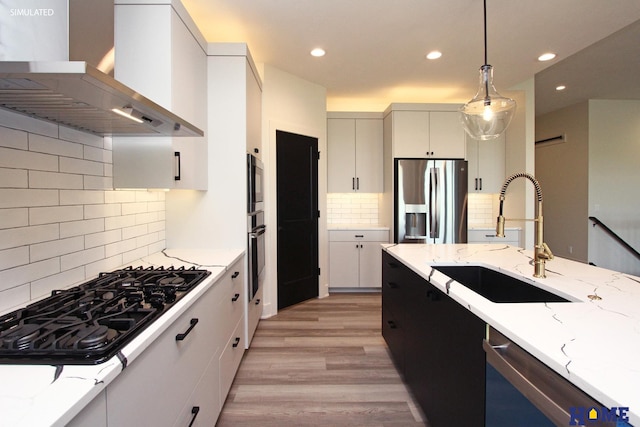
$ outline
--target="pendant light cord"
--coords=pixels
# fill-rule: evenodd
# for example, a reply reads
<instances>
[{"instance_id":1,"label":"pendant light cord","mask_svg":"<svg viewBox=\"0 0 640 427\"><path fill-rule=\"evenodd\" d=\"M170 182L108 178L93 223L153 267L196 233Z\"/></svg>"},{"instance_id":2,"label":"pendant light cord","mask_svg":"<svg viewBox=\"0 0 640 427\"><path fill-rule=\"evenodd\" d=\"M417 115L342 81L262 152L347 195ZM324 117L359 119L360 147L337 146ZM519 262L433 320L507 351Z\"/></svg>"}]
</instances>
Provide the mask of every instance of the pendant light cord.
<instances>
[{"instance_id":1,"label":"pendant light cord","mask_svg":"<svg viewBox=\"0 0 640 427\"><path fill-rule=\"evenodd\" d=\"M487 51L487 15L486 0L484 0L484 51L484 64L488 66Z\"/></svg>"}]
</instances>

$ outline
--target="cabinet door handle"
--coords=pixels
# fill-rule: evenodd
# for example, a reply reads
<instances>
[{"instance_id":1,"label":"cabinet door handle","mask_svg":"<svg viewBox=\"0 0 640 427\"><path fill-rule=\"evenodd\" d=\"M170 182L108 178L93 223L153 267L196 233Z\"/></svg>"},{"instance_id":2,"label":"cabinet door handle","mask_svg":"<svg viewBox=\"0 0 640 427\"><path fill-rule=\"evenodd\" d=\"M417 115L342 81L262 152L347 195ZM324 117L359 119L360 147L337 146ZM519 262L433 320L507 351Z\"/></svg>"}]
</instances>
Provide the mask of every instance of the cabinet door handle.
<instances>
[{"instance_id":1,"label":"cabinet door handle","mask_svg":"<svg viewBox=\"0 0 640 427\"><path fill-rule=\"evenodd\" d=\"M355 177L352 177L352 190L355 190Z\"/></svg>"},{"instance_id":2,"label":"cabinet door handle","mask_svg":"<svg viewBox=\"0 0 640 427\"><path fill-rule=\"evenodd\" d=\"M175 151L177 152L174 152L175 168L176 173L174 176L174 180L176 181L180 181L181 179L181 161L180 152Z\"/></svg>"},{"instance_id":3,"label":"cabinet door handle","mask_svg":"<svg viewBox=\"0 0 640 427\"><path fill-rule=\"evenodd\" d=\"M475 178L474 180L475 184L474 183L474 188L477 192L478 188L478 178Z\"/></svg>"},{"instance_id":4,"label":"cabinet door handle","mask_svg":"<svg viewBox=\"0 0 640 427\"><path fill-rule=\"evenodd\" d=\"M233 296L235 297L232 297L231 301L234 302L235 302L239 299L240 295L241 294L237 293Z\"/></svg>"},{"instance_id":5,"label":"cabinet door handle","mask_svg":"<svg viewBox=\"0 0 640 427\"><path fill-rule=\"evenodd\" d=\"M259 299L258 298L255 302L255 305L259 305L261 300Z\"/></svg>"},{"instance_id":6,"label":"cabinet door handle","mask_svg":"<svg viewBox=\"0 0 640 427\"><path fill-rule=\"evenodd\" d=\"M479 190L482 191L482 178L479 178Z\"/></svg>"},{"instance_id":7,"label":"cabinet door handle","mask_svg":"<svg viewBox=\"0 0 640 427\"><path fill-rule=\"evenodd\" d=\"M231 277L233 279L234 279L239 276L240 272L239 274L239 271L237 271L233 273Z\"/></svg>"},{"instance_id":8,"label":"cabinet door handle","mask_svg":"<svg viewBox=\"0 0 640 427\"><path fill-rule=\"evenodd\" d=\"M190 321L190 325L188 329L183 333L181 333L177 334L175 340L177 341L181 341L185 339L187 335L191 332L198 322L199 320L196 318L192 318Z\"/></svg>"},{"instance_id":9,"label":"cabinet door handle","mask_svg":"<svg viewBox=\"0 0 640 427\"><path fill-rule=\"evenodd\" d=\"M240 337L236 337L233 344L232 345L233 348L239 347L238 346L240 342Z\"/></svg>"},{"instance_id":10,"label":"cabinet door handle","mask_svg":"<svg viewBox=\"0 0 640 427\"><path fill-rule=\"evenodd\" d=\"M198 406L194 406L191 411L192 417L192 418L188 426L188 427L192 427L198 414L200 410L200 407Z\"/></svg>"},{"instance_id":11,"label":"cabinet door handle","mask_svg":"<svg viewBox=\"0 0 640 427\"><path fill-rule=\"evenodd\" d=\"M388 320L390 321L387 321L388 324L391 329L397 329L397 326L394 321Z\"/></svg>"},{"instance_id":12,"label":"cabinet door handle","mask_svg":"<svg viewBox=\"0 0 640 427\"><path fill-rule=\"evenodd\" d=\"M359 190L359 177L357 177L356 180L356 189Z\"/></svg>"}]
</instances>

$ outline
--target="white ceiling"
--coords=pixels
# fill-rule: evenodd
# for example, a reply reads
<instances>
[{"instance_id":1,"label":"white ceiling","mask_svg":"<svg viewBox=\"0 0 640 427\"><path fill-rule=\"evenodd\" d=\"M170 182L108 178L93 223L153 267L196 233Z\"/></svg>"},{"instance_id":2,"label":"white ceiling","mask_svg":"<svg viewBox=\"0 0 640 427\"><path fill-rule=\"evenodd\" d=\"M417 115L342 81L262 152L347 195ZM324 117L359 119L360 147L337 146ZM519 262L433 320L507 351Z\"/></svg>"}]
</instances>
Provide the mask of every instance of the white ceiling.
<instances>
[{"instance_id":1,"label":"white ceiling","mask_svg":"<svg viewBox=\"0 0 640 427\"><path fill-rule=\"evenodd\" d=\"M247 42L255 62L270 65L326 88L328 111L382 111L392 102L466 102L476 93L478 68L483 64L483 0L182 0L208 42ZM530 79L538 72L628 25L640 19L640 0L487 0L488 19L488 62L494 66L494 82L500 93ZM536 56L548 51L556 52L559 58L547 63L539 63ZM425 53L435 49L443 51L442 59L434 61L425 60ZM323 47L327 53L323 58L311 57L309 51L316 47Z\"/></svg>"}]
</instances>

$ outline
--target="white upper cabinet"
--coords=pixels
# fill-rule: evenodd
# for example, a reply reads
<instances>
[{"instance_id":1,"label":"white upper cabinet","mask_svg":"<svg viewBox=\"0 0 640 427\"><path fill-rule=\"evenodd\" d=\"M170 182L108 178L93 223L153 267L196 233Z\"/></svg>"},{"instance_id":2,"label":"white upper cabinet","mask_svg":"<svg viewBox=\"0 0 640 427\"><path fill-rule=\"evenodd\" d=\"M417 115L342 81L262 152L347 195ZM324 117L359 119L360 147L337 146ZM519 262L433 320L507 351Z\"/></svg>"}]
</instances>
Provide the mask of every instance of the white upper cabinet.
<instances>
[{"instance_id":1,"label":"white upper cabinet","mask_svg":"<svg viewBox=\"0 0 640 427\"><path fill-rule=\"evenodd\" d=\"M480 193L499 193L505 178L505 139L504 134L497 139L486 141L480 141L467 137L467 155L469 171L468 178L468 191Z\"/></svg>"},{"instance_id":2,"label":"white upper cabinet","mask_svg":"<svg viewBox=\"0 0 640 427\"><path fill-rule=\"evenodd\" d=\"M328 156L328 192L338 193L353 192L379 193L383 191L383 122L380 114L372 113L329 113L327 124ZM348 117L352 115L356 117Z\"/></svg>"},{"instance_id":3,"label":"white upper cabinet","mask_svg":"<svg viewBox=\"0 0 640 427\"><path fill-rule=\"evenodd\" d=\"M453 111L437 111L438 107L443 109L442 104L401 104L401 110L394 110L394 103L390 108L392 130L393 158L439 158L443 159L458 158L465 158L465 136L456 105L446 105L446 108Z\"/></svg>"},{"instance_id":4,"label":"white upper cabinet","mask_svg":"<svg viewBox=\"0 0 640 427\"><path fill-rule=\"evenodd\" d=\"M122 2L115 5L115 78L170 111L206 131L207 121L207 85L205 41L184 8L176 8L169 2L154 4L126 4ZM113 137L113 164L114 186L118 188L183 188L203 190L207 188L207 146L205 137L174 138L168 137Z\"/></svg>"}]
</instances>

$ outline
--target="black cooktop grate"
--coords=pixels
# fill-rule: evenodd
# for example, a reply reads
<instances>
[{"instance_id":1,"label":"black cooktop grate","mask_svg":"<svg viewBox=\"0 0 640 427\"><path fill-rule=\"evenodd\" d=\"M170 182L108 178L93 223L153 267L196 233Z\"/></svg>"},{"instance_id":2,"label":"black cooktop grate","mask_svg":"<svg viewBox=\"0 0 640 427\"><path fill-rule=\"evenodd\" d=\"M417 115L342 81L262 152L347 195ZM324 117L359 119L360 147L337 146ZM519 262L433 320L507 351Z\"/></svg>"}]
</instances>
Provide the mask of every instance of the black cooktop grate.
<instances>
[{"instance_id":1,"label":"black cooktop grate","mask_svg":"<svg viewBox=\"0 0 640 427\"><path fill-rule=\"evenodd\" d=\"M191 268L129 267L124 269L101 274L96 278L73 288L53 291L51 296L0 317L0 364L99 364L111 358L144 329L209 275L210 271Z\"/></svg>"}]
</instances>

